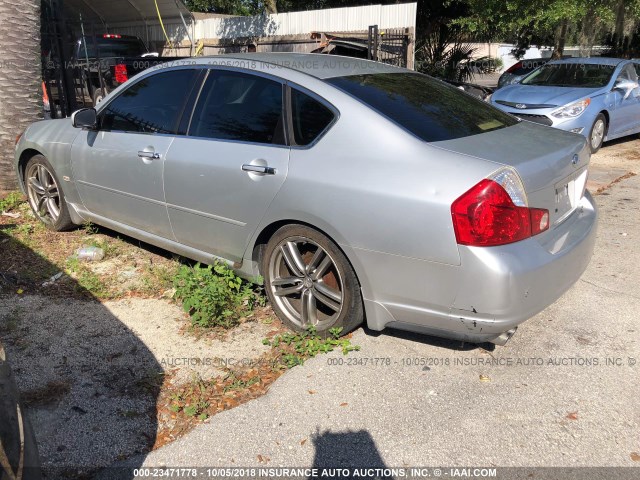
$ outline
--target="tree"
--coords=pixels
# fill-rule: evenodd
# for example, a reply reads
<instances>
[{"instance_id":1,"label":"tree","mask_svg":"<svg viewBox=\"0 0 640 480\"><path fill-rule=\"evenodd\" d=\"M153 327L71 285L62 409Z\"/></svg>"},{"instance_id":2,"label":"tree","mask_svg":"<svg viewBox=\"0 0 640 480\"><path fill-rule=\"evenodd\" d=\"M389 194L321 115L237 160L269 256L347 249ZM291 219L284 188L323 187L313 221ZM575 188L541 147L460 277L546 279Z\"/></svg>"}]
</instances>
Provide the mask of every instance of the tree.
<instances>
[{"instance_id":1,"label":"tree","mask_svg":"<svg viewBox=\"0 0 640 480\"><path fill-rule=\"evenodd\" d=\"M416 34L416 70L438 77L456 81L469 81L473 75L469 62L477 50L468 44L468 36L462 27L455 23L455 20L469 13L467 3L463 1L450 0L452 1L439 4L430 4L423 1L418 3Z\"/></svg>"},{"instance_id":2,"label":"tree","mask_svg":"<svg viewBox=\"0 0 640 480\"><path fill-rule=\"evenodd\" d=\"M16 180L13 169L14 149L16 137L32 122L42 118L40 27L40 0L14 0L0 2L0 190L8 190L16 188Z\"/></svg>"},{"instance_id":3,"label":"tree","mask_svg":"<svg viewBox=\"0 0 640 480\"><path fill-rule=\"evenodd\" d=\"M640 0L468 0L470 14L455 21L477 36L508 41L516 44L513 54L518 57L522 56L528 47L534 45L554 47L553 57L561 58L566 41L575 41L580 44L581 52L588 55L594 43L603 38L608 31L615 30L614 40L621 42L623 38L628 19L640 12Z\"/></svg>"},{"instance_id":4,"label":"tree","mask_svg":"<svg viewBox=\"0 0 640 480\"><path fill-rule=\"evenodd\" d=\"M265 13L270 14L274 14L278 12L277 6L276 4L276 0L265 0L264 5L265 3Z\"/></svg>"},{"instance_id":5,"label":"tree","mask_svg":"<svg viewBox=\"0 0 640 480\"><path fill-rule=\"evenodd\" d=\"M186 0L185 3L187 7L190 11L196 12L213 13L235 15L254 15L260 13L265 8L261 2L248 0Z\"/></svg>"}]
</instances>

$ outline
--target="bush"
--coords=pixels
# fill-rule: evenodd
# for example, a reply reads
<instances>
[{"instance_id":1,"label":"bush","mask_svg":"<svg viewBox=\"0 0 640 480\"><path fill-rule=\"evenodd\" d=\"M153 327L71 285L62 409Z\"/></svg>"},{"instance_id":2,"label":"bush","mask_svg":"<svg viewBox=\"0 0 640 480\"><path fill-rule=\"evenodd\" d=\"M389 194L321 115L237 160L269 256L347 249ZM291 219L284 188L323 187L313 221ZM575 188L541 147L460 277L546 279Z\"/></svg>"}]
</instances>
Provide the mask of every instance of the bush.
<instances>
[{"instance_id":1,"label":"bush","mask_svg":"<svg viewBox=\"0 0 640 480\"><path fill-rule=\"evenodd\" d=\"M234 273L226 264L216 263L215 265L204 267L197 263L194 267L182 266L179 270L174 280L175 293L173 297L182 302L183 309L190 315L193 324L202 327L219 327L230 328L240 323L240 318L249 314L258 304L263 305L265 301L265 297L261 295Z\"/></svg>"}]
</instances>

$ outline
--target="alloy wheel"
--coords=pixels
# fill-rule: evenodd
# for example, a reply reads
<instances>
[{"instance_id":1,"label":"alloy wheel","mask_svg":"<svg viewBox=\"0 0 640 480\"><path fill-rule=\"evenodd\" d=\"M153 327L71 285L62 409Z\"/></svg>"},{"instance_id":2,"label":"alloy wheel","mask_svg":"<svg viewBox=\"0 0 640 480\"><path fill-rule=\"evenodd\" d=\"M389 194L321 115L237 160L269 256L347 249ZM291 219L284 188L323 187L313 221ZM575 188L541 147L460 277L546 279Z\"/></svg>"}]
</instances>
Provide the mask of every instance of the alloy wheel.
<instances>
[{"instance_id":1,"label":"alloy wheel","mask_svg":"<svg viewBox=\"0 0 640 480\"><path fill-rule=\"evenodd\" d=\"M40 163L35 163L29 167L26 176L27 192L30 205L40 220L47 224L54 225L60 216L60 194L58 186L53 175L46 166Z\"/></svg>"},{"instance_id":2,"label":"alloy wheel","mask_svg":"<svg viewBox=\"0 0 640 480\"><path fill-rule=\"evenodd\" d=\"M598 119L594 125L592 130L591 137L591 145L592 149L597 150L602 143L604 136L605 127L605 123L602 119Z\"/></svg>"},{"instance_id":3,"label":"alloy wheel","mask_svg":"<svg viewBox=\"0 0 640 480\"><path fill-rule=\"evenodd\" d=\"M288 237L277 245L269 260L269 287L276 303L289 320L298 327L303 329L313 325L319 331L327 330L336 323L343 309L344 301L344 281L335 261L328 252L316 243L305 237Z\"/></svg>"}]
</instances>

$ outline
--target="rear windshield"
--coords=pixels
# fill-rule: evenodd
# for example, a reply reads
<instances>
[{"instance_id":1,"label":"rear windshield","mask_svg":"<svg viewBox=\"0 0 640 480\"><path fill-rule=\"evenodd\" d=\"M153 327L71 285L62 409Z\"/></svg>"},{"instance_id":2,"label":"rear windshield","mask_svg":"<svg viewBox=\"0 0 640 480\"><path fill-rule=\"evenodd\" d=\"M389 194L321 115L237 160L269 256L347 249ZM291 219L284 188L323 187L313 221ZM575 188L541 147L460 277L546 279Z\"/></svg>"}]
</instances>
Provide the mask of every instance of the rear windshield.
<instances>
[{"instance_id":1,"label":"rear windshield","mask_svg":"<svg viewBox=\"0 0 640 480\"><path fill-rule=\"evenodd\" d=\"M564 64L547 64L524 79L520 84L545 86L568 87L597 88L606 86L609 82L615 69L614 65L607 65L580 63L566 63Z\"/></svg>"},{"instance_id":2,"label":"rear windshield","mask_svg":"<svg viewBox=\"0 0 640 480\"><path fill-rule=\"evenodd\" d=\"M96 42L100 58L119 57L135 57L148 53L144 44L139 38L103 38L97 37ZM85 53L84 42L81 41L78 58L81 60L86 57L91 58L97 58L95 46L92 38L85 38L87 52Z\"/></svg>"},{"instance_id":3,"label":"rear windshield","mask_svg":"<svg viewBox=\"0 0 640 480\"><path fill-rule=\"evenodd\" d=\"M515 118L456 88L422 74L414 73L381 73L331 78L328 82L357 98L423 140L429 142L435 142L461 138L507 127L518 123Z\"/></svg>"}]
</instances>

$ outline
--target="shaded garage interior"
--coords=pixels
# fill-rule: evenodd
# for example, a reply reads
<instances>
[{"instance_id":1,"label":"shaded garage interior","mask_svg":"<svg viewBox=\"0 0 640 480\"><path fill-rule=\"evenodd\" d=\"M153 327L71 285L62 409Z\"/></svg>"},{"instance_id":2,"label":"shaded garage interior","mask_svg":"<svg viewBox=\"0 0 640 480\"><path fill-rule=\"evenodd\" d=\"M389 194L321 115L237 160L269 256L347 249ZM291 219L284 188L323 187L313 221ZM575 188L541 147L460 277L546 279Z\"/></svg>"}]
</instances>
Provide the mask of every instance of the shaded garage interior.
<instances>
[{"instance_id":1,"label":"shaded garage interior","mask_svg":"<svg viewBox=\"0 0 640 480\"><path fill-rule=\"evenodd\" d=\"M91 63L100 64L99 50L95 47L96 58L86 59L82 66L73 57L73 50L79 38L84 37L87 42L96 42L96 38L109 34L135 35L143 40L151 52L162 51L165 42L149 41L159 37L158 32L169 42L171 37L176 35L189 36L189 27L193 21L192 15L181 0L42 0L42 10L41 33L43 69L42 73L45 98L45 108L51 98L49 115L53 118L66 117L76 110L90 103L93 92L83 90L82 79ZM97 69L99 76L102 69ZM176 32L176 28L183 30Z\"/></svg>"}]
</instances>

